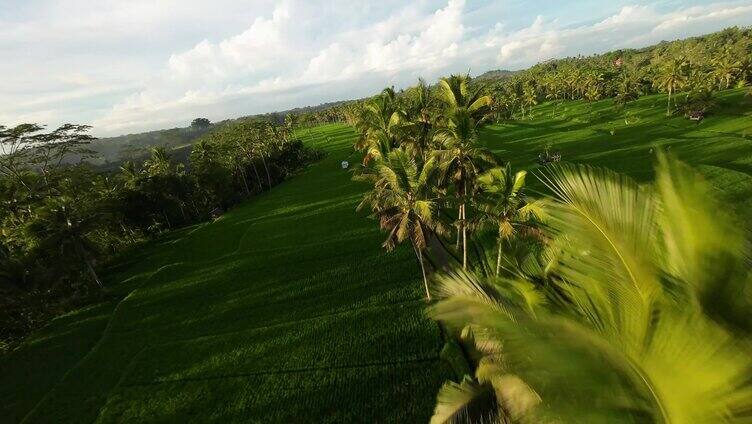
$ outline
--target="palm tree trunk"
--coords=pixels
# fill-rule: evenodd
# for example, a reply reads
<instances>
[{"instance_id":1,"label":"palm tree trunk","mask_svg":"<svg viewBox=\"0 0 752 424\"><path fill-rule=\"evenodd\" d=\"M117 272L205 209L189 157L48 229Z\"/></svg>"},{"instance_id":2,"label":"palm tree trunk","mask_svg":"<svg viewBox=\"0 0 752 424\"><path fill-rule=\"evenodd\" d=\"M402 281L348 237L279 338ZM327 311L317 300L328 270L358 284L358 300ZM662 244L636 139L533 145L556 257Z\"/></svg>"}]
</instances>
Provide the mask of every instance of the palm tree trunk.
<instances>
[{"instance_id":1,"label":"palm tree trunk","mask_svg":"<svg viewBox=\"0 0 752 424\"><path fill-rule=\"evenodd\" d=\"M456 245L456 249L458 252L460 248L461 238L461 230L462 210L462 205L460 205L458 209L458 221L457 232Z\"/></svg>"},{"instance_id":2,"label":"palm tree trunk","mask_svg":"<svg viewBox=\"0 0 752 424\"><path fill-rule=\"evenodd\" d=\"M463 242L462 240L463 248L463 269L467 270L467 232L465 223L466 217L466 206L463 202L462 209L462 236Z\"/></svg>"},{"instance_id":3,"label":"palm tree trunk","mask_svg":"<svg viewBox=\"0 0 752 424\"><path fill-rule=\"evenodd\" d=\"M497 261L496 266L496 270L495 274L498 278L500 272L500 268L502 255L502 240L501 238L499 239L498 248Z\"/></svg>"},{"instance_id":4,"label":"palm tree trunk","mask_svg":"<svg viewBox=\"0 0 752 424\"><path fill-rule=\"evenodd\" d=\"M672 86L669 86L668 91L667 109L666 114L668 117L670 114L670 109L672 90Z\"/></svg>"},{"instance_id":5,"label":"palm tree trunk","mask_svg":"<svg viewBox=\"0 0 752 424\"><path fill-rule=\"evenodd\" d=\"M88 271L90 275L100 288L104 286L102 284L94 268L91 259L87 251L83 247L80 242L81 241L76 240L75 242L76 250L78 250L79 254L84 261Z\"/></svg>"},{"instance_id":6,"label":"palm tree trunk","mask_svg":"<svg viewBox=\"0 0 752 424\"><path fill-rule=\"evenodd\" d=\"M427 299L430 303L431 297L428 285L427 279L422 251L422 250L416 247L416 250L418 254L419 262L421 267L422 275L426 292Z\"/></svg>"},{"instance_id":7,"label":"palm tree trunk","mask_svg":"<svg viewBox=\"0 0 752 424\"><path fill-rule=\"evenodd\" d=\"M268 187L271 188L272 184L270 175L269 170L264 157L263 154L261 156L262 162L264 166L267 177Z\"/></svg>"},{"instance_id":8,"label":"palm tree trunk","mask_svg":"<svg viewBox=\"0 0 752 424\"><path fill-rule=\"evenodd\" d=\"M172 226L168 217L167 213L163 210L162 213L165 220L169 229L172 229Z\"/></svg>"},{"instance_id":9,"label":"palm tree trunk","mask_svg":"<svg viewBox=\"0 0 752 424\"><path fill-rule=\"evenodd\" d=\"M250 195L250 191L248 186L247 179L245 172L243 168L242 164L238 166L238 170L240 171L240 176L243 183L244 189L246 196Z\"/></svg>"},{"instance_id":10,"label":"palm tree trunk","mask_svg":"<svg viewBox=\"0 0 752 424\"><path fill-rule=\"evenodd\" d=\"M101 289L103 286L99 278L94 269L90 259L86 255L84 258L88 271L90 275Z\"/></svg>"},{"instance_id":11,"label":"palm tree trunk","mask_svg":"<svg viewBox=\"0 0 752 424\"><path fill-rule=\"evenodd\" d=\"M181 214L182 218L184 219L184 223L188 223L189 220L188 220L183 203L179 200L176 200L177 205L178 204Z\"/></svg>"},{"instance_id":12,"label":"palm tree trunk","mask_svg":"<svg viewBox=\"0 0 752 424\"><path fill-rule=\"evenodd\" d=\"M252 160L250 160L250 162L252 166L252 168L255 174L257 179L256 182L258 187L261 192L263 189L261 182L261 178L257 168L254 161Z\"/></svg>"}]
</instances>

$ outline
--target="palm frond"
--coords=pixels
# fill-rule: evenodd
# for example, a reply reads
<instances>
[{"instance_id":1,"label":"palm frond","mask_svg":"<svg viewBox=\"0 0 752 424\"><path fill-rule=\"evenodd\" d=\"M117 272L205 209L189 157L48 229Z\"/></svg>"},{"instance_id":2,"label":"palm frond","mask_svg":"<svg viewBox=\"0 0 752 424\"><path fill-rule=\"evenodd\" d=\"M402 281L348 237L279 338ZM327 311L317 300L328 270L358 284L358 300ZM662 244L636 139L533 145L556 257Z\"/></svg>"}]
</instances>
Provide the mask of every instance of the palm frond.
<instances>
[{"instance_id":1,"label":"palm frond","mask_svg":"<svg viewBox=\"0 0 752 424\"><path fill-rule=\"evenodd\" d=\"M437 399L437 404L430 424L479 424L496 422L498 415L498 408L494 388L489 384L480 384L466 376L461 383L449 382L445 383L440 390Z\"/></svg>"}]
</instances>

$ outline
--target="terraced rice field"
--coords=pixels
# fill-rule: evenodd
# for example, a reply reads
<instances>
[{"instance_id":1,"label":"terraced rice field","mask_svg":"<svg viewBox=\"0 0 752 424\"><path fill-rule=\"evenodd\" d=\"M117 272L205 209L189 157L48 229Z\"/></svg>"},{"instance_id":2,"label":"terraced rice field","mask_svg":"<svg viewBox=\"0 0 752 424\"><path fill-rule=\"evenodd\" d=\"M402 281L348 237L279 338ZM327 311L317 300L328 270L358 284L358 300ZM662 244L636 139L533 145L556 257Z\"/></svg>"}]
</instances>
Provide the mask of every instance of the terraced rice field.
<instances>
[{"instance_id":1,"label":"terraced rice field","mask_svg":"<svg viewBox=\"0 0 752 424\"><path fill-rule=\"evenodd\" d=\"M387 255L380 246L383 239L375 223L354 211L364 187L351 181L350 174L339 167L342 159L358 160L352 149L355 133L343 125L330 125L304 133L309 143L327 151L326 158L273 190L230 211L218 221L180 230L134 251L108 273L113 300L58 319L1 362L0 414L6 422L289 422L314 420L318 422L426 422L430 416L436 391L453 372L438 356L444 344L438 326L424 317L420 271L409 247Z\"/></svg>"},{"instance_id":2,"label":"terraced rice field","mask_svg":"<svg viewBox=\"0 0 752 424\"><path fill-rule=\"evenodd\" d=\"M217 221L179 230L131 251L106 274L111 299L57 319L0 362L0 420L4 422L356 422L428 422L439 385L456 374L440 354L444 341L439 328L424 316L420 270L407 245L388 255L380 246L383 238L374 222L353 211L365 187L350 180L350 174L339 167L341 160L359 161L351 146L356 134L344 125L327 125L303 133L308 143L327 152L325 159L267 193L237 207ZM537 155L547 147L562 154L563 160L609 167L644 181L651 178L656 150L668 151L698 168L717 188L746 224L752 216L752 103L740 89L720 93L718 110L698 124L679 117L665 118L665 96L647 96L628 106L628 114L613 110L610 99L590 105L580 102L535 107L533 119L493 125L484 130L481 141L517 168L535 168ZM532 189L543 189L531 176Z\"/></svg>"},{"instance_id":3,"label":"terraced rice field","mask_svg":"<svg viewBox=\"0 0 752 424\"><path fill-rule=\"evenodd\" d=\"M566 102L556 107L550 102L533 108L534 119L513 121L487 127L480 139L504 159L510 160L514 168L530 170L538 167L537 158L547 147L553 152L561 152L563 162L585 163L608 168L627 174L640 181L652 180L656 154L659 149L675 156L696 168L719 189L719 193L740 215L740 220L747 223L752 215L752 96L745 96L746 89L725 90L716 94L717 104L715 109L700 123L689 120L681 114L665 117L666 95L645 96L628 105L626 112L614 110L612 99L602 100L589 105L586 101ZM542 185L532 176L527 182L535 189L542 190Z\"/></svg>"}]
</instances>

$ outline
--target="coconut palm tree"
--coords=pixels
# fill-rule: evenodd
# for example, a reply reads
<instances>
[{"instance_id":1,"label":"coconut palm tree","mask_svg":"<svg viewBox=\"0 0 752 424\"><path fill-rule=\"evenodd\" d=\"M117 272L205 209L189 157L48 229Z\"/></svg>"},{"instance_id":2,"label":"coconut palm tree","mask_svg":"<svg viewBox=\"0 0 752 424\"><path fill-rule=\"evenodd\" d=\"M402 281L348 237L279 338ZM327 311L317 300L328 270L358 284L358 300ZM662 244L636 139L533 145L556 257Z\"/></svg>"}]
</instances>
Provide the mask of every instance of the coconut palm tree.
<instances>
[{"instance_id":1,"label":"coconut palm tree","mask_svg":"<svg viewBox=\"0 0 752 424\"><path fill-rule=\"evenodd\" d=\"M96 247L90 238L92 232L101 225L101 214L93 210L82 211L82 206L72 198L65 196L46 199L44 205L39 208L36 215L26 226L27 235L37 241L35 246L42 251L55 252L64 258L74 258L83 263L94 282L101 287L102 283L94 268L94 254Z\"/></svg>"},{"instance_id":2,"label":"coconut palm tree","mask_svg":"<svg viewBox=\"0 0 752 424\"><path fill-rule=\"evenodd\" d=\"M730 87L732 80L741 72L742 66L742 62L733 57L730 51L727 50L724 54L712 61L713 68L712 73L715 78L718 82L718 90L731 88Z\"/></svg>"},{"instance_id":3,"label":"coconut palm tree","mask_svg":"<svg viewBox=\"0 0 752 424\"><path fill-rule=\"evenodd\" d=\"M458 244L462 247L463 268L467 268L467 220L466 205L474 191L476 178L486 169L497 164L495 156L488 150L478 145L477 140L478 123L472 117L468 107L453 108L446 116L447 121L444 127L435 130L434 138L441 147L435 151L439 162L440 177L442 182L454 185L459 206L457 223L458 227Z\"/></svg>"},{"instance_id":4,"label":"coconut palm tree","mask_svg":"<svg viewBox=\"0 0 752 424\"><path fill-rule=\"evenodd\" d=\"M361 133L355 148L367 150L364 160L365 164L385 149L399 146L401 141L402 129L405 124L405 114L398 106L395 91L391 88L386 88L377 96L365 104L355 128Z\"/></svg>"},{"instance_id":5,"label":"coconut palm tree","mask_svg":"<svg viewBox=\"0 0 752 424\"><path fill-rule=\"evenodd\" d=\"M560 167L542 178L557 199L547 209L550 260L547 267L547 285L538 285L525 281L498 281L452 274L438 280L434 293L443 299L430 312L455 328L471 327L480 350L492 360L502 355L503 361L496 368L478 367L476 382L497 381L508 375L518 376L531 391L505 400L528 405L539 396L541 407L521 408L525 418L532 422L655 422L660 423L747 422L752 405L752 358L749 354L752 331L751 297L745 295L752 277L747 265L746 244L707 184L683 164L661 157L654 186L647 188L613 172L585 167ZM473 395L482 391L465 389L465 396L450 396L456 387L445 386L440 393L435 418L448 417L447 411L464 411L474 406Z\"/></svg>"},{"instance_id":6,"label":"coconut palm tree","mask_svg":"<svg viewBox=\"0 0 752 424\"><path fill-rule=\"evenodd\" d=\"M561 102L562 97L566 95L566 92L562 82L560 73L545 73L542 82L545 88L545 98L553 102L551 117L555 117L557 108Z\"/></svg>"},{"instance_id":7,"label":"coconut palm tree","mask_svg":"<svg viewBox=\"0 0 752 424\"><path fill-rule=\"evenodd\" d=\"M478 89L471 89L469 85L470 79L468 75L451 75L450 77L440 79L439 84L439 97L445 107L446 114L451 115L455 109L465 109L470 117L477 122L481 122L485 119L491 105L492 101L491 97L483 94L482 90Z\"/></svg>"},{"instance_id":8,"label":"coconut palm tree","mask_svg":"<svg viewBox=\"0 0 752 424\"><path fill-rule=\"evenodd\" d=\"M255 130L253 124L249 122L242 122L221 133L215 133L213 138L221 144L229 144L228 149L237 151L239 157L242 153L244 159L236 158L235 163L242 180L246 194L251 194L247 184L247 179L245 170L247 164L250 164L256 178L256 185L259 191L263 191L262 180L256 164L257 148L257 144L255 140Z\"/></svg>"},{"instance_id":9,"label":"coconut palm tree","mask_svg":"<svg viewBox=\"0 0 752 424\"><path fill-rule=\"evenodd\" d=\"M522 87L522 95L521 97L522 103L523 119L525 115L525 105L529 109L527 115L532 118L532 107L538 104L537 93L534 85L529 82L525 82Z\"/></svg>"},{"instance_id":10,"label":"coconut palm tree","mask_svg":"<svg viewBox=\"0 0 752 424\"><path fill-rule=\"evenodd\" d=\"M604 77L602 73L596 70L590 70L585 73L583 95L590 105L591 113L592 111L592 102L601 98L602 94Z\"/></svg>"},{"instance_id":11,"label":"coconut palm tree","mask_svg":"<svg viewBox=\"0 0 752 424\"><path fill-rule=\"evenodd\" d=\"M273 145L269 141L274 139L269 137L267 131L268 127L263 124L252 127L250 136L251 138L251 154L260 158L266 174L267 186L270 190L272 186L271 174L267 162L266 157L271 155Z\"/></svg>"},{"instance_id":12,"label":"coconut palm tree","mask_svg":"<svg viewBox=\"0 0 752 424\"><path fill-rule=\"evenodd\" d=\"M638 99L643 94L642 90L643 88L637 75L624 69L616 79L615 94L614 102L617 107L621 109L626 109L627 104Z\"/></svg>"},{"instance_id":13,"label":"coconut palm tree","mask_svg":"<svg viewBox=\"0 0 752 424\"><path fill-rule=\"evenodd\" d=\"M419 79L418 85L406 91L408 101L403 122L404 136L401 142L409 144L413 147L412 151L421 156L424 161L428 160L431 149L432 136L436 102L427 85L423 79Z\"/></svg>"},{"instance_id":14,"label":"coconut palm tree","mask_svg":"<svg viewBox=\"0 0 752 424\"><path fill-rule=\"evenodd\" d=\"M428 238L433 233L443 234L443 227L436 218L437 206L433 180L437 167L436 159L432 158L424 163L403 147L392 150L386 155L371 163L355 176L356 180L372 182L374 188L365 195L358 208L370 207L379 222L382 229L389 233L383 246L389 251L404 240L410 240L420 265L426 292L427 300L431 301L424 258Z\"/></svg>"},{"instance_id":15,"label":"coconut palm tree","mask_svg":"<svg viewBox=\"0 0 752 424\"><path fill-rule=\"evenodd\" d=\"M284 124L285 126L288 130L290 134L295 134L295 132L299 123L299 116L293 113L287 113L284 118Z\"/></svg>"},{"instance_id":16,"label":"coconut palm tree","mask_svg":"<svg viewBox=\"0 0 752 424\"><path fill-rule=\"evenodd\" d=\"M685 71L686 62L681 56L679 58L668 60L658 69L658 73L653 82L655 87L668 92L666 116L671 115L671 98L674 93L684 87L686 82Z\"/></svg>"},{"instance_id":17,"label":"coconut palm tree","mask_svg":"<svg viewBox=\"0 0 752 424\"><path fill-rule=\"evenodd\" d=\"M138 180L141 176L141 172L137 168L133 161L126 161L119 167L120 171L119 175L122 179L125 186L130 189L134 189L136 187Z\"/></svg>"},{"instance_id":18,"label":"coconut palm tree","mask_svg":"<svg viewBox=\"0 0 752 424\"><path fill-rule=\"evenodd\" d=\"M147 174L151 176L158 175L167 174L172 171L172 166L169 154L165 147L158 146L151 149L151 157L144 162L143 167Z\"/></svg>"},{"instance_id":19,"label":"coconut palm tree","mask_svg":"<svg viewBox=\"0 0 752 424\"><path fill-rule=\"evenodd\" d=\"M466 374L459 383L448 381L442 386L437 395L437 403L430 424L473 423L510 423L537 422L531 419L536 406L541 402L540 396L506 365L502 341L493 339L484 328L468 319L468 312L472 310L482 313L489 311L513 319L513 311L522 310L534 313L542 309L545 304L545 299L535 285L527 281L502 278L492 276L483 278L462 269L456 269L434 276L432 290L439 299L439 303L429 310L430 314L456 327L468 349L474 349L479 358L472 376ZM450 312L455 307L455 313Z\"/></svg>"},{"instance_id":20,"label":"coconut palm tree","mask_svg":"<svg viewBox=\"0 0 752 424\"><path fill-rule=\"evenodd\" d=\"M544 199L530 201L524 197L523 192L525 181L526 171L520 171L513 173L511 166L508 162L505 167L495 167L480 175L477 180L479 185L483 192L478 201L478 209L480 213L480 225L491 224L497 230L497 255L495 275L499 277L503 248L503 243L518 235L520 228L527 227L532 218L542 219Z\"/></svg>"}]
</instances>

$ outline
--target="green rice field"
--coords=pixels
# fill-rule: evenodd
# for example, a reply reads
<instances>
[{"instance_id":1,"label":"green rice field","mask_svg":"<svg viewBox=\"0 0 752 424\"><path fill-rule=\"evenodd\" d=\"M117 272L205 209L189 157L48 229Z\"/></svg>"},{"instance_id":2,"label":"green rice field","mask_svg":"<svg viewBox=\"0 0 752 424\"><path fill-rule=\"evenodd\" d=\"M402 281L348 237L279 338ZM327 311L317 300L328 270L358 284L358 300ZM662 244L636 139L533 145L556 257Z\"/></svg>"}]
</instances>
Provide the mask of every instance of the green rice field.
<instances>
[{"instance_id":1,"label":"green rice field","mask_svg":"<svg viewBox=\"0 0 752 424\"><path fill-rule=\"evenodd\" d=\"M174 231L127 254L105 271L109 300L60 317L0 360L0 421L11 423L210 422L427 422L432 414L437 391L445 380L458 377L441 355L445 340L439 327L426 317L420 269L408 245L386 254L377 223L355 209L366 186L351 181L351 174L340 167L341 160L360 161L352 146L357 134L343 124L331 124L300 133L308 145L325 151L328 156L268 192L234 208L216 221ZM718 108L698 124L678 115L665 117L665 95L645 96L621 111L614 111L611 100L540 105L534 108L532 119L495 124L483 130L481 141L518 169L534 169L539 152L561 152L562 160L608 167L643 181L650 180L657 150L667 151L694 166L714 184L745 225L752 215L752 100L740 89L718 93ZM532 176L528 179L533 190L543 189Z\"/></svg>"}]
</instances>

